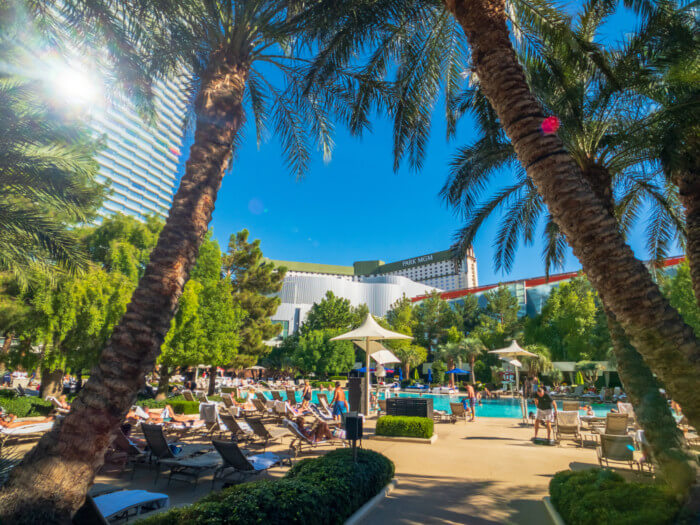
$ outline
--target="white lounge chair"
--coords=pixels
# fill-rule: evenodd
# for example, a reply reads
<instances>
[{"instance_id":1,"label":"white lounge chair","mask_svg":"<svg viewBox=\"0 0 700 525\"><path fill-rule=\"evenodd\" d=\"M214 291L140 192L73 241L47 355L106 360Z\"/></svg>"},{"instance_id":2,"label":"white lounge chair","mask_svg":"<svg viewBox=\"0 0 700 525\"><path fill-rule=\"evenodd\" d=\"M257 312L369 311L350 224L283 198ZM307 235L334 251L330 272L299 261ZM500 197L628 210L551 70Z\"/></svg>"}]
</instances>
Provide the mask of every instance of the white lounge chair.
<instances>
[{"instance_id":1,"label":"white lounge chair","mask_svg":"<svg viewBox=\"0 0 700 525\"><path fill-rule=\"evenodd\" d=\"M39 423L32 425L28 425L12 428L0 428L0 449L9 440L13 438L26 438L40 435L51 429L54 423L52 422L48 422L44 423Z\"/></svg>"},{"instance_id":2,"label":"white lounge chair","mask_svg":"<svg viewBox=\"0 0 700 525\"><path fill-rule=\"evenodd\" d=\"M73 517L73 523L77 525L105 525L112 521L125 520L132 516L139 515L157 509L168 507L170 498L165 494L148 492L143 490L120 490L95 497L88 496L84 504Z\"/></svg>"}]
</instances>

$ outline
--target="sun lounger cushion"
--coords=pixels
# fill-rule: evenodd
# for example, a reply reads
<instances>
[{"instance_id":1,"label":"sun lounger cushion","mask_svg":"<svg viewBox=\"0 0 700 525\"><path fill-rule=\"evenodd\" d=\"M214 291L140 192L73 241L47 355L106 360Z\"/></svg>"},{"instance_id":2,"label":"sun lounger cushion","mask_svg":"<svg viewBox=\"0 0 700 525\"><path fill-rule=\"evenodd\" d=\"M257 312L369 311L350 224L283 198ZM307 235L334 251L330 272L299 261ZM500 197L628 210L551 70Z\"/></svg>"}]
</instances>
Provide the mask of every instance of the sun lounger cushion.
<instances>
[{"instance_id":1,"label":"sun lounger cushion","mask_svg":"<svg viewBox=\"0 0 700 525\"><path fill-rule=\"evenodd\" d=\"M95 504L105 518L108 519L112 516L133 507L148 505L153 505L159 508L169 505L169 497L165 494L148 492L143 490L125 490L111 493L96 497L94 499Z\"/></svg>"},{"instance_id":2,"label":"sun lounger cushion","mask_svg":"<svg viewBox=\"0 0 700 525\"><path fill-rule=\"evenodd\" d=\"M201 428L205 426L205 422L201 420L196 420L189 423L169 423L168 428L176 430L197 429Z\"/></svg>"},{"instance_id":3,"label":"sun lounger cushion","mask_svg":"<svg viewBox=\"0 0 700 525\"><path fill-rule=\"evenodd\" d=\"M255 470L258 471L265 470L271 467L280 461L281 459L279 456L271 452L266 452L264 453L246 457Z\"/></svg>"},{"instance_id":4,"label":"sun lounger cushion","mask_svg":"<svg viewBox=\"0 0 700 525\"><path fill-rule=\"evenodd\" d=\"M54 422L48 422L46 423L38 423L34 425L28 425L19 427L11 428L0 428L0 433L4 435L21 435L30 434L34 433L47 431L52 428Z\"/></svg>"}]
</instances>

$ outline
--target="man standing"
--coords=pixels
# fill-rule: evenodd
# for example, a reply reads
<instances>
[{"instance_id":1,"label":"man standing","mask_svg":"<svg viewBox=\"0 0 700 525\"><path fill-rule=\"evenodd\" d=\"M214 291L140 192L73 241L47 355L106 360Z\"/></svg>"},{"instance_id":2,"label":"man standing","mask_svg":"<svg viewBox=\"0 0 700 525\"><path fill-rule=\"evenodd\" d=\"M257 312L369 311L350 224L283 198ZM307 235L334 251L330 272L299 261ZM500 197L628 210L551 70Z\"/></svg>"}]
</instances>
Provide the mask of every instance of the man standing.
<instances>
[{"instance_id":1,"label":"man standing","mask_svg":"<svg viewBox=\"0 0 700 525\"><path fill-rule=\"evenodd\" d=\"M470 422L476 421L475 420L476 398L476 394L474 389L472 385L468 383L467 388L467 394L469 398L469 402L471 410L471 417Z\"/></svg>"},{"instance_id":2,"label":"man standing","mask_svg":"<svg viewBox=\"0 0 700 525\"><path fill-rule=\"evenodd\" d=\"M341 383L337 380L335 384L335 389L333 399L331 404L332 408L332 414L335 419L339 421L342 419L342 415L349 411L349 406L347 402L344 390L341 387Z\"/></svg>"},{"instance_id":3,"label":"man standing","mask_svg":"<svg viewBox=\"0 0 700 525\"><path fill-rule=\"evenodd\" d=\"M547 439L550 443L552 442L551 437L552 425L557 410L555 402L545 390L543 386L539 386L536 394L534 400L537 409L534 427L535 433L534 437L536 440L539 428L539 422L543 421L546 426L547 432Z\"/></svg>"}]
</instances>

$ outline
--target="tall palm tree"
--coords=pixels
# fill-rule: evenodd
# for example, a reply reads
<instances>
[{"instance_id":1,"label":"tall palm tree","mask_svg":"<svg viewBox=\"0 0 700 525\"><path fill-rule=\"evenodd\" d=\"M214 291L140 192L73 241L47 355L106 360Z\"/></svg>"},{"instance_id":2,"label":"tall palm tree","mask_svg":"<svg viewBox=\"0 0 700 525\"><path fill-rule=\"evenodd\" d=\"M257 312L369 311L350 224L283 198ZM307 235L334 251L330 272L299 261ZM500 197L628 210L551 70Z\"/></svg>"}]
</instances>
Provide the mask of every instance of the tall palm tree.
<instances>
[{"instance_id":1,"label":"tall palm tree","mask_svg":"<svg viewBox=\"0 0 700 525\"><path fill-rule=\"evenodd\" d=\"M524 168L602 299L615 314L635 346L677 399L691 408L687 415L692 424L700 424L700 389L686 387L697 383L700 372L700 345L693 331L663 296L644 265L636 258L619 230L615 217L583 177L581 170L555 133L544 133L542 126L546 115L541 104L531 91L510 38L508 11L505 0L424 0L401 1L394 0L320 0L306 15L304 23L319 28L324 24L326 29L309 30L310 34L321 40L322 49L312 70L312 81L334 74L333 62L349 59L360 50L374 61L362 73L371 79L363 85L380 86L374 99L370 88L355 90L358 111L351 118L361 130L364 116L378 102L409 123L407 129L426 127L430 124L430 96L426 106L414 103L424 90L422 83L440 84L442 69L414 60L436 53L429 44L441 35L425 41L409 56L414 61L402 71L412 70L416 96L406 108L398 97L384 99L383 77L389 72L401 71L401 42L416 43L406 36L422 20L441 17L446 9L463 29L471 54L471 70ZM419 150L426 134L412 130ZM377 55L368 50L371 46L379 50ZM400 35L395 41L388 35L392 33ZM573 45L580 45L578 41L567 39ZM393 58L400 64L391 68ZM445 63L432 59L429 63Z\"/></svg>"},{"instance_id":2,"label":"tall palm tree","mask_svg":"<svg viewBox=\"0 0 700 525\"><path fill-rule=\"evenodd\" d=\"M127 5L119 2L85 0L81 3L101 8L97 22L106 29L119 28L124 34L144 40L135 50L156 51L155 61L159 71L170 73L186 68L193 77L194 142L168 217L149 262L123 318L115 328L90 379L72 404L71 412L26 455L0 494L0 519L8 523L65 523L82 503L113 432L134 401L147 373L152 370L210 221L223 176L230 168L232 153L242 139L246 113L251 114L259 142L271 131L280 139L290 169L301 174L308 165L310 146L317 141L327 155L331 147L331 125L323 112L330 104L321 87L301 94L298 64L291 56L294 34L290 30L297 3L257 0L133 1ZM110 33L109 39L116 47L120 34ZM153 36L142 28L154 28ZM149 45L151 36L157 44Z\"/></svg>"},{"instance_id":3,"label":"tall palm tree","mask_svg":"<svg viewBox=\"0 0 700 525\"><path fill-rule=\"evenodd\" d=\"M469 336L460 340L460 344L463 348L463 355L470 365L470 375L472 384L476 384L475 371L474 369L476 360L486 352L487 348L479 338L474 336Z\"/></svg>"},{"instance_id":4,"label":"tall palm tree","mask_svg":"<svg viewBox=\"0 0 700 525\"><path fill-rule=\"evenodd\" d=\"M523 59L530 84L545 108L562 119L560 135L587 180L610 212L615 212L614 194L619 194L617 213L621 230L626 231L645 197L650 204L653 219L647 232L651 251L656 258L663 256L670 240L683 231L682 217L677 205L675 189L665 184L660 173L647 174L642 167L648 159L629 148L620 148L620 135L626 135L630 117L624 108L629 104L628 97L615 89L597 65L583 59L561 42L549 42L540 56L525 55ZM532 242L538 222L547 209L528 178L519 169L516 184L498 190L481 205L478 200L486 181L499 169L507 165L516 166L515 153L509 141L497 129L477 92L473 92L469 101L472 110L477 111L484 128L484 136L473 145L462 149L455 160L451 176L442 191L448 202L464 213L468 225L460 232L459 241L463 246L470 246L473 237L488 216L505 203L501 232L497 240L496 265L510 269L521 232L526 244ZM650 436L648 440L668 479L680 490L685 490L692 479L682 449L682 437L658 389L658 382L624 334L611 310L606 308L620 376L631 399L637 408L639 422ZM562 264L566 240L550 216L545 225L546 244L543 255L547 271ZM588 3L577 19L574 29L582 37L592 38L609 13L605 4ZM615 71L629 59L629 52L605 57L608 70ZM626 83L617 75L616 81L622 86Z\"/></svg>"}]
</instances>

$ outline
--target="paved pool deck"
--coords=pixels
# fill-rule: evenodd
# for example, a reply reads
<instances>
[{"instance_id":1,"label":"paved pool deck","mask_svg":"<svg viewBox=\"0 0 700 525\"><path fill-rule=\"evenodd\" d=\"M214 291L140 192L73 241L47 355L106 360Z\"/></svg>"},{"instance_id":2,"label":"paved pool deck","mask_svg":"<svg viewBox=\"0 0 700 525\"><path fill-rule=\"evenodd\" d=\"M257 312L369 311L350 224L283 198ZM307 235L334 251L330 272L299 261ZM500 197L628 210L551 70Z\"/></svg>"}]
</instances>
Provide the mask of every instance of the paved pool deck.
<instances>
[{"instance_id":1,"label":"paved pool deck","mask_svg":"<svg viewBox=\"0 0 700 525\"><path fill-rule=\"evenodd\" d=\"M373 510L363 524L372 525L405 524L525 524L550 525L550 520L541 499L548 494L548 485L552 476L559 470L597 467L596 453L593 447L580 448L570 441L564 441L561 446L534 445L531 441L534 428L522 426L519 419L493 418L479 418L474 422L459 422L455 424L435 424L438 439L433 445L364 440L363 446L383 453L396 464L397 488ZM128 488L162 492L170 496L171 506L180 506L194 502L211 492L211 472L202 476L197 487L180 482L167 483L167 473L155 484L155 472L145 468L138 468L132 480L131 474L105 473L98 475L96 482ZM288 467L275 467L266 475L274 478L283 476ZM282 445L271 446L267 450L285 452L289 444L286 439ZM376 420L370 418L365 425L366 433L373 433ZM320 454L331 449L324 446L313 453ZM27 450L31 445L27 443L17 448ZM305 454L300 457L310 457L314 454Z\"/></svg>"}]
</instances>

